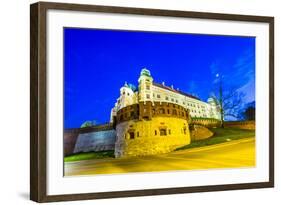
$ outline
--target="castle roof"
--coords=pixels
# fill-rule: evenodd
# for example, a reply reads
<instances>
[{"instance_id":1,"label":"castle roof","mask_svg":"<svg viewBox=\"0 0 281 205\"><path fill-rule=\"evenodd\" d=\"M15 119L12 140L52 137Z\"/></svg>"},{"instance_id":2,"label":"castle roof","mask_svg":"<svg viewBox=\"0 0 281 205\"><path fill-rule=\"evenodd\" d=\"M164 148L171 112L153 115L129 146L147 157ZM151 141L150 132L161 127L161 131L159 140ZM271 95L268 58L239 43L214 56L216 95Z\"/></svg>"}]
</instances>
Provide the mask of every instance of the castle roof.
<instances>
[{"instance_id":1,"label":"castle roof","mask_svg":"<svg viewBox=\"0 0 281 205\"><path fill-rule=\"evenodd\" d=\"M153 82L153 86L154 85L161 88L171 91L175 93L183 95L197 100L201 100L199 98L192 95L179 90L176 90L170 87L159 83Z\"/></svg>"}]
</instances>

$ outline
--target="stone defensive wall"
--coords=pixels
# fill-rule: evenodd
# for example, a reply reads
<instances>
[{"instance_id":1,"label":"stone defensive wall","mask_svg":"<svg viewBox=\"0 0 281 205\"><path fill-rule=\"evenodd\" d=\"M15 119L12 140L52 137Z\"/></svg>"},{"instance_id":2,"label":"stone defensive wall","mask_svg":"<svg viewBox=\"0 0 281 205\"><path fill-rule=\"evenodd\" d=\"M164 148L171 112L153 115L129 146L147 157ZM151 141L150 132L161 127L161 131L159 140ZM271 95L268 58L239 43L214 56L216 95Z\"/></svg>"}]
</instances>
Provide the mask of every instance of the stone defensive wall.
<instances>
[{"instance_id":1,"label":"stone defensive wall","mask_svg":"<svg viewBox=\"0 0 281 205\"><path fill-rule=\"evenodd\" d=\"M116 123L117 124L118 124L125 121L134 120L150 120L154 117L166 117L181 118L186 120L189 119L189 114L188 109L185 108L179 105L170 103L162 102L163 103L157 102L148 102L144 103L134 104L123 108L117 112Z\"/></svg>"},{"instance_id":2,"label":"stone defensive wall","mask_svg":"<svg viewBox=\"0 0 281 205\"><path fill-rule=\"evenodd\" d=\"M171 152L177 148L186 145L190 143L190 135L188 123L189 118L189 114L188 110L181 106L172 103L156 102L155 103L148 102L136 104L123 108L117 112L116 123L116 132L115 155L116 157L135 156L140 156Z\"/></svg>"},{"instance_id":3,"label":"stone defensive wall","mask_svg":"<svg viewBox=\"0 0 281 205\"><path fill-rule=\"evenodd\" d=\"M64 131L64 156L65 156L80 152L98 151L107 150L114 150L115 138L116 134L112 124L104 124L102 125L98 125L91 127L82 128L66 129Z\"/></svg>"},{"instance_id":4,"label":"stone defensive wall","mask_svg":"<svg viewBox=\"0 0 281 205\"><path fill-rule=\"evenodd\" d=\"M231 121L227 122L224 122L224 126L227 127L242 129L253 130L255 130L255 121Z\"/></svg>"},{"instance_id":5,"label":"stone defensive wall","mask_svg":"<svg viewBox=\"0 0 281 205\"><path fill-rule=\"evenodd\" d=\"M216 119L204 118L192 118L191 123L191 124L196 125L200 125L210 128L220 127L221 123L221 121Z\"/></svg>"}]
</instances>

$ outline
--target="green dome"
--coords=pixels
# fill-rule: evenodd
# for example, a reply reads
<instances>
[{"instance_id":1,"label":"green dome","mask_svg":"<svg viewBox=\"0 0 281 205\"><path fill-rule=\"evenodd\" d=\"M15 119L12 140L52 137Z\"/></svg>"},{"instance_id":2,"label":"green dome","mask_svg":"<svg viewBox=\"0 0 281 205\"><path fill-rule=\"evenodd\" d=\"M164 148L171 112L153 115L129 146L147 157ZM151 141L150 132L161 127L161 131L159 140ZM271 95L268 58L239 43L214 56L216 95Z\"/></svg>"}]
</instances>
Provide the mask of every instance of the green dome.
<instances>
[{"instance_id":1,"label":"green dome","mask_svg":"<svg viewBox=\"0 0 281 205\"><path fill-rule=\"evenodd\" d=\"M141 70L141 75L144 76L151 77L150 71L148 69L144 68Z\"/></svg>"}]
</instances>

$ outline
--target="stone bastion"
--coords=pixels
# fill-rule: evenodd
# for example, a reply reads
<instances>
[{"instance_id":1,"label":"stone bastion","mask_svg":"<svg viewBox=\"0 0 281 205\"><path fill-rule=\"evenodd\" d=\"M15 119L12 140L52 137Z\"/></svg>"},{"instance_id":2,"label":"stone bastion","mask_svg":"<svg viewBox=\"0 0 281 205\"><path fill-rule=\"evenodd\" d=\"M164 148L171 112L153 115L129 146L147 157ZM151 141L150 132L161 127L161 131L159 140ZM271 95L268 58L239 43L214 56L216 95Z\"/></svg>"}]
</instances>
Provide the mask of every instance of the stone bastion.
<instances>
[{"instance_id":1,"label":"stone bastion","mask_svg":"<svg viewBox=\"0 0 281 205\"><path fill-rule=\"evenodd\" d=\"M176 104L162 102L140 102L140 103L131 105L123 108L118 111L114 121L116 132L115 153L115 157L137 156L154 155L154 154L167 153L172 151L179 147L189 144L191 140L188 123L190 121L189 110Z\"/></svg>"}]
</instances>

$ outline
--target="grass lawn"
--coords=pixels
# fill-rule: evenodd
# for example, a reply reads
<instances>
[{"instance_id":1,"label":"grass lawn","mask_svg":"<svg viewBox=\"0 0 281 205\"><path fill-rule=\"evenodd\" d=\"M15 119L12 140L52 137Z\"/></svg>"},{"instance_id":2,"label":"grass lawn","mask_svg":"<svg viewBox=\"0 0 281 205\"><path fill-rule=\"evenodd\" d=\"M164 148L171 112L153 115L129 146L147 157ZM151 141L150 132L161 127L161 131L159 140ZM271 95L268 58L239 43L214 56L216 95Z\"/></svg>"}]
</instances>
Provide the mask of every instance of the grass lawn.
<instances>
[{"instance_id":1,"label":"grass lawn","mask_svg":"<svg viewBox=\"0 0 281 205\"><path fill-rule=\"evenodd\" d=\"M105 151L93 152L83 153L79 153L64 157L64 162L78 161L83 160L93 159L108 158L114 158L114 152L113 150L111 151Z\"/></svg>"},{"instance_id":2,"label":"grass lawn","mask_svg":"<svg viewBox=\"0 0 281 205\"><path fill-rule=\"evenodd\" d=\"M214 134L213 136L207 139L202 140L198 141L191 142L191 144L181 147L175 150L181 150L190 148L199 147L216 144L230 141L235 140L252 137L255 137L255 130L246 130L231 128L212 128L214 129L210 129Z\"/></svg>"}]
</instances>

